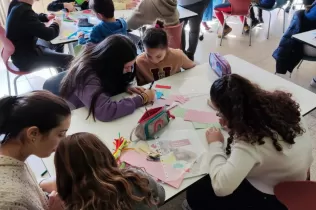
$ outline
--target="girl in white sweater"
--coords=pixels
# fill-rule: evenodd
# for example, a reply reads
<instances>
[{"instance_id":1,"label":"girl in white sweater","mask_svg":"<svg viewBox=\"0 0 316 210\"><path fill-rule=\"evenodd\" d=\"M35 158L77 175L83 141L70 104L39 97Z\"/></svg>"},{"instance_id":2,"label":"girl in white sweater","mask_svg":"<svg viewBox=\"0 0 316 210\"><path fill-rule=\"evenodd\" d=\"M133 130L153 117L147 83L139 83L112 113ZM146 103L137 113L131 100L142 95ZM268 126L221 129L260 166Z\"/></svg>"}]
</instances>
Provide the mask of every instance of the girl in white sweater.
<instances>
[{"instance_id":1,"label":"girl in white sweater","mask_svg":"<svg viewBox=\"0 0 316 210\"><path fill-rule=\"evenodd\" d=\"M287 208L274 197L274 186L283 181L301 181L306 180L308 170L312 162L312 144L306 126L301 117L298 103L291 99L291 94L280 91L266 91L239 75L233 74L216 80L212 85L210 93L213 106L218 112L222 126L228 130L229 138L225 149L224 144L224 138L219 129L212 128L206 132L206 137L209 144L209 175L195 184L187 190L187 203L183 204L188 209L198 210L202 209L223 210L271 209L280 210Z\"/></svg>"}]
</instances>

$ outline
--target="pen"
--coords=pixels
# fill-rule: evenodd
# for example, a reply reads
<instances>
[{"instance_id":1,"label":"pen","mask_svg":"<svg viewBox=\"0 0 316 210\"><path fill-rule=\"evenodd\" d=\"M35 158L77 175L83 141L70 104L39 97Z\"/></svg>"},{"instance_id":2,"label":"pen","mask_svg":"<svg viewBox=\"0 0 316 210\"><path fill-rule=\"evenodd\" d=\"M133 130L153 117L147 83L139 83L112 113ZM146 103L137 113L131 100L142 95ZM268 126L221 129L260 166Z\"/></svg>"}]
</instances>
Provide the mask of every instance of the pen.
<instances>
[{"instance_id":1,"label":"pen","mask_svg":"<svg viewBox=\"0 0 316 210\"><path fill-rule=\"evenodd\" d=\"M155 81L153 81L150 86L149 89L151 89Z\"/></svg>"}]
</instances>

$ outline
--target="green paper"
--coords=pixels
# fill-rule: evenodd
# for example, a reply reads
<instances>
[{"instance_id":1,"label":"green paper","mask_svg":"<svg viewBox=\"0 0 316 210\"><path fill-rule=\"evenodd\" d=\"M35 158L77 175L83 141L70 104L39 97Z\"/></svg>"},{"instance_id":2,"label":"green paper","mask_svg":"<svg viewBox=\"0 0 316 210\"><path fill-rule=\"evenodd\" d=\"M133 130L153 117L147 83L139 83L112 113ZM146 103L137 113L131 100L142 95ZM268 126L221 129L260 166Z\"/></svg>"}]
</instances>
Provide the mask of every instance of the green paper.
<instances>
[{"instance_id":1,"label":"green paper","mask_svg":"<svg viewBox=\"0 0 316 210\"><path fill-rule=\"evenodd\" d=\"M176 107L170 110L171 114L175 116L175 117L179 117L184 118L184 116L187 110L183 108L179 107Z\"/></svg>"},{"instance_id":2,"label":"green paper","mask_svg":"<svg viewBox=\"0 0 316 210\"><path fill-rule=\"evenodd\" d=\"M166 98L168 98L170 94L170 90L164 89L159 89L159 91L163 93L163 97Z\"/></svg>"},{"instance_id":3,"label":"green paper","mask_svg":"<svg viewBox=\"0 0 316 210\"><path fill-rule=\"evenodd\" d=\"M204 123L192 122L195 129L205 129L213 127L220 128L221 128L221 125L218 123Z\"/></svg>"},{"instance_id":4,"label":"green paper","mask_svg":"<svg viewBox=\"0 0 316 210\"><path fill-rule=\"evenodd\" d=\"M86 0L75 0L75 1L78 5L82 5Z\"/></svg>"}]
</instances>

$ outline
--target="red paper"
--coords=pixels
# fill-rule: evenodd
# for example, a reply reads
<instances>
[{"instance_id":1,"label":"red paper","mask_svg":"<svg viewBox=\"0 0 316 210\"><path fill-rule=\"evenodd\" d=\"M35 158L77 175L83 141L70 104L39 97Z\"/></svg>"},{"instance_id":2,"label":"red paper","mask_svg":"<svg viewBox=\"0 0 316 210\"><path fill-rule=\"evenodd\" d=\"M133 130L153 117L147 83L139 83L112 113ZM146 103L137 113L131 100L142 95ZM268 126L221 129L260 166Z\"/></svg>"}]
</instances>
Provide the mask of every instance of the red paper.
<instances>
[{"instance_id":1,"label":"red paper","mask_svg":"<svg viewBox=\"0 0 316 210\"><path fill-rule=\"evenodd\" d=\"M217 123L219 122L219 118L217 117L215 112L207 112L195 110L190 109L185 113L184 120L187 121L202 123Z\"/></svg>"},{"instance_id":2,"label":"red paper","mask_svg":"<svg viewBox=\"0 0 316 210\"><path fill-rule=\"evenodd\" d=\"M165 89L171 89L171 86L166 85L162 85L156 84L155 86L156 88Z\"/></svg>"},{"instance_id":3,"label":"red paper","mask_svg":"<svg viewBox=\"0 0 316 210\"><path fill-rule=\"evenodd\" d=\"M87 9L89 10L83 10L82 13L85 14L91 14L91 10Z\"/></svg>"}]
</instances>

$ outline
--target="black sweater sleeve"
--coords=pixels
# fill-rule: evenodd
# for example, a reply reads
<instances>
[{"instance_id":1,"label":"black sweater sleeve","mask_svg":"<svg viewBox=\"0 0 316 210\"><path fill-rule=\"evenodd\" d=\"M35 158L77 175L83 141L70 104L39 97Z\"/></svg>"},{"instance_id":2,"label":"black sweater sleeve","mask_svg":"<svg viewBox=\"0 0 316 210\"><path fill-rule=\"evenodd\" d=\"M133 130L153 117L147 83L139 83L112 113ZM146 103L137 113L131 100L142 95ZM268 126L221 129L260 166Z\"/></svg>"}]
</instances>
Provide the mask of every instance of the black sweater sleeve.
<instances>
[{"instance_id":1,"label":"black sweater sleeve","mask_svg":"<svg viewBox=\"0 0 316 210\"><path fill-rule=\"evenodd\" d=\"M46 14L43 13L39 13L41 14L38 14L38 19L42 22L48 22L49 21Z\"/></svg>"},{"instance_id":2,"label":"black sweater sleeve","mask_svg":"<svg viewBox=\"0 0 316 210\"><path fill-rule=\"evenodd\" d=\"M27 15L27 19L25 23L25 25L27 28L29 33L34 36L47 41L50 41L57 37L59 34L59 26L57 23L53 23L48 27L46 27L44 23L41 22L37 14L33 11L29 11L29 14Z\"/></svg>"},{"instance_id":3,"label":"black sweater sleeve","mask_svg":"<svg viewBox=\"0 0 316 210\"><path fill-rule=\"evenodd\" d=\"M59 11L63 9L64 9L64 5L62 4L66 3L75 2L75 0L55 0L49 4L47 8L48 11L55 11L53 12Z\"/></svg>"}]
</instances>

